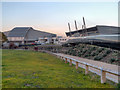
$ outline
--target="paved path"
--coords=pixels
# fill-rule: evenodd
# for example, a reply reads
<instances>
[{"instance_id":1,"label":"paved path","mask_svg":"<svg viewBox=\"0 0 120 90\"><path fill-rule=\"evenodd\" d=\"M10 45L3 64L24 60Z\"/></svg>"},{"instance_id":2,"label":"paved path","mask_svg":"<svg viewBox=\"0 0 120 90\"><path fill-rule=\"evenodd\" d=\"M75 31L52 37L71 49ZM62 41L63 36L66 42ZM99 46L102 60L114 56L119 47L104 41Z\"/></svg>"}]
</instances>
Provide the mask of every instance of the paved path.
<instances>
[{"instance_id":1,"label":"paved path","mask_svg":"<svg viewBox=\"0 0 120 90\"><path fill-rule=\"evenodd\" d=\"M63 56L64 58L64 56L69 57L74 59L79 60L83 62L89 63L89 64L93 65L104 68L105 69L113 71L120 73L120 66L115 65L102 62L98 61L90 60L91 59L80 58L82 57L73 56L65 54L59 53L54 53L54 54ZM118 78L120 77L113 75L109 74L109 73L106 74L107 78L108 79L109 79L117 83L118 83ZM101 75L101 71L90 67L89 69L90 71L95 73L99 75ZM79 67L85 68L85 66L83 65L79 65ZM72 63L75 64L75 62ZM118 71L118 69L119 69L119 70Z\"/></svg>"}]
</instances>

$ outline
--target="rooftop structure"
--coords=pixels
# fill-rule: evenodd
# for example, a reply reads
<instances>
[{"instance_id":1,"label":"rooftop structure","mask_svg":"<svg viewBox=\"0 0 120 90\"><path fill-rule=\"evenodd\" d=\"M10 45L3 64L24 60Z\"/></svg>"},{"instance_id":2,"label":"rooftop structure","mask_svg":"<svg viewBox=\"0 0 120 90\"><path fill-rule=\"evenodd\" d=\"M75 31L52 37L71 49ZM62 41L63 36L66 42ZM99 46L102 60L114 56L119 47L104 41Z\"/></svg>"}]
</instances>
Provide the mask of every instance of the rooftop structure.
<instances>
[{"instance_id":1,"label":"rooftop structure","mask_svg":"<svg viewBox=\"0 0 120 90\"><path fill-rule=\"evenodd\" d=\"M66 36L74 37L78 37L87 36L98 35L103 34L101 35L105 34L104 35L108 34L106 35L115 34L120 34L120 27L110 26L99 25L92 27L79 30L68 32L66 32Z\"/></svg>"},{"instance_id":2,"label":"rooftop structure","mask_svg":"<svg viewBox=\"0 0 120 90\"><path fill-rule=\"evenodd\" d=\"M8 41L19 42L34 42L40 38L43 38L48 37L49 38L56 37L56 34L54 34L50 33L37 30L36 30L31 27L16 27L12 29L9 33L7 37L8 39Z\"/></svg>"}]
</instances>

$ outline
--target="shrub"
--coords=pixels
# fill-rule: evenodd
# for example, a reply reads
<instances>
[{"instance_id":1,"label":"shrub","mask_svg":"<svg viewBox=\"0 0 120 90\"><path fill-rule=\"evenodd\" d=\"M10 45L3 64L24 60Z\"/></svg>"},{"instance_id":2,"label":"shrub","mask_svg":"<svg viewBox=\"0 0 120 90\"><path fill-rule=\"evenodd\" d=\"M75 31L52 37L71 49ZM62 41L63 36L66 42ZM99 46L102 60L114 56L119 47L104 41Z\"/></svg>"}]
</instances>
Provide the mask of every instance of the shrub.
<instances>
[{"instance_id":1,"label":"shrub","mask_svg":"<svg viewBox=\"0 0 120 90\"><path fill-rule=\"evenodd\" d=\"M103 58L99 56L97 56L93 59L96 60L101 60Z\"/></svg>"},{"instance_id":2,"label":"shrub","mask_svg":"<svg viewBox=\"0 0 120 90\"><path fill-rule=\"evenodd\" d=\"M89 57L89 55L87 54L83 57Z\"/></svg>"},{"instance_id":3,"label":"shrub","mask_svg":"<svg viewBox=\"0 0 120 90\"><path fill-rule=\"evenodd\" d=\"M78 49L82 51L84 49L82 47L78 47L80 48Z\"/></svg>"},{"instance_id":4,"label":"shrub","mask_svg":"<svg viewBox=\"0 0 120 90\"><path fill-rule=\"evenodd\" d=\"M93 47L88 50L92 51L95 50Z\"/></svg>"},{"instance_id":5,"label":"shrub","mask_svg":"<svg viewBox=\"0 0 120 90\"><path fill-rule=\"evenodd\" d=\"M89 50L86 52L89 54L91 54L91 51Z\"/></svg>"},{"instance_id":6,"label":"shrub","mask_svg":"<svg viewBox=\"0 0 120 90\"><path fill-rule=\"evenodd\" d=\"M119 61L119 59L111 58L110 61L110 63L112 63L116 61Z\"/></svg>"},{"instance_id":7,"label":"shrub","mask_svg":"<svg viewBox=\"0 0 120 90\"><path fill-rule=\"evenodd\" d=\"M110 64L111 63L115 61L115 58L111 58L110 60Z\"/></svg>"},{"instance_id":8,"label":"shrub","mask_svg":"<svg viewBox=\"0 0 120 90\"><path fill-rule=\"evenodd\" d=\"M98 53L100 52L96 51L96 55L100 54Z\"/></svg>"},{"instance_id":9,"label":"shrub","mask_svg":"<svg viewBox=\"0 0 120 90\"><path fill-rule=\"evenodd\" d=\"M73 51L74 50L69 50L67 53L70 55L72 55Z\"/></svg>"},{"instance_id":10,"label":"shrub","mask_svg":"<svg viewBox=\"0 0 120 90\"><path fill-rule=\"evenodd\" d=\"M91 50L96 50L96 47L92 47Z\"/></svg>"},{"instance_id":11,"label":"shrub","mask_svg":"<svg viewBox=\"0 0 120 90\"><path fill-rule=\"evenodd\" d=\"M104 53L102 57L106 57L107 56L106 52L105 55Z\"/></svg>"},{"instance_id":12,"label":"shrub","mask_svg":"<svg viewBox=\"0 0 120 90\"><path fill-rule=\"evenodd\" d=\"M82 54L80 53L78 53L78 55L80 58Z\"/></svg>"},{"instance_id":13,"label":"shrub","mask_svg":"<svg viewBox=\"0 0 120 90\"><path fill-rule=\"evenodd\" d=\"M118 56L118 53L113 53L112 55L114 56Z\"/></svg>"},{"instance_id":14,"label":"shrub","mask_svg":"<svg viewBox=\"0 0 120 90\"><path fill-rule=\"evenodd\" d=\"M110 55L110 52L112 51L108 50L103 54L103 57L106 57L109 53Z\"/></svg>"},{"instance_id":15,"label":"shrub","mask_svg":"<svg viewBox=\"0 0 120 90\"><path fill-rule=\"evenodd\" d=\"M115 59L115 61L119 61L119 59Z\"/></svg>"},{"instance_id":16,"label":"shrub","mask_svg":"<svg viewBox=\"0 0 120 90\"><path fill-rule=\"evenodd\" d=\"M84 48L83 44L81 47L82 48Z\"/></svg>"},{"instance_id":17,"label":"shrub","mask_svg":"<svg viewBox=\"0 0 120 90\"><path fill-rule=\"evenodd\" d=\"M111 51L109 50L107 50L106 53L107 54L111 53Z\"/></svg>"},{"instance_id":18,"label":"shrub","mask_svg":"<svg viewBox=\"0 0 120 90\"><path fill-rule=\"evenodd\" d=\"M102 56L102 57L106 57L107 55L111 53L111 51L110 50L106 50Z\"/></svg>"},{"instance_id":19,"label":"shrub","mask_svg":"<svg viewBox=\"0 0 120 90\"><path fill-rule=\"evenodd\" d=\"M76 51L74 49L72 52L72 55L76 56Z\"/></svg>"},{"instance_id":20,"label":"shrub","mask_svg":"<svg viewBox=\"0 0 120 90\"><path fill-rule=\"evenodd\" d=\"M90 55L95 56L97 54L94 52Z\"/></svg>"},{"instance_id":21,"label":"shrub","mask_svg":"<svg viewBox=\"0 0 120 90\"><path fill-rule=\"evenodd\" d=\"M85 54L87 50L85 50L81 53L84 54Z\"/></svg>"},{"instance_id":22,"label":"shrub","mask_svg":"<svg viewBox=\"0 0 120 90\"><path fill-rule=\"evenodd\" d=\"M103 48L99 48L98 51L99 53L102 52Z\"/></svg>"}]
</instances>

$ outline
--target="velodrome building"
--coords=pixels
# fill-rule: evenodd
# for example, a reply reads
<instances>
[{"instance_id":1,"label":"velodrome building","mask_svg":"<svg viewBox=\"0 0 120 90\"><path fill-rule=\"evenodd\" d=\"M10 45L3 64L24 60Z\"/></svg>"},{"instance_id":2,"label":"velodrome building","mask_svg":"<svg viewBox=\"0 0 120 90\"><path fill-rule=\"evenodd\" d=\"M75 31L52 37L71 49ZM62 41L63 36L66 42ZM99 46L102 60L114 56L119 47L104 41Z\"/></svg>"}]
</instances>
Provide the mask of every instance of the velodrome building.
<instances>
[{"instance_id":1,"label":"velodrome building","mask_svg":"<svg viewBox=\"0 0 120 90\"><path fill-rule=\"evenodd\" d=\"M19 44L24 43L34 43L36 41L42 40L42 42L53 43L53 42L52 38L57 36L55 35L57 34L54 34L50 33L37 30L36 30L31 27L17 27L13 28L10 32L9 30L9 34L7 36L8 41L10 42L19 43Z\"/></svg>"}]
</instances>

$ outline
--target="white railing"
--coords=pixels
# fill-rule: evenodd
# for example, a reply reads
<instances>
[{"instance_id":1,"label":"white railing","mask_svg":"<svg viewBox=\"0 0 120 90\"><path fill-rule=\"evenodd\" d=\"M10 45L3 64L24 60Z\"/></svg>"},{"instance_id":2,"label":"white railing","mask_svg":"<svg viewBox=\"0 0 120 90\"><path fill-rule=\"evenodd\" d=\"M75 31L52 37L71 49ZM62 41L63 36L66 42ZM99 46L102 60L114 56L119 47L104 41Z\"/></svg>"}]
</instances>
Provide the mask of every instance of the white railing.
<instances>
[{"instance_id":1,"label":"white railing","mask_svg":"<svg viewBox=\"0 0 120 90\"><path fill-rule=\"evenodd\" d=\"M60 58L64 60L65 58L65 63L67 63L69 59L69 65L72 66L72 61L76 62L75 66L76 64L76 69L78 69L78 65L79 63L85 65L85 74L88 74L89 70L89 67L92 67L93 68L101 71L101 76L100 74L101 78L101 83L105 83L106 81L106 73L107 73L120 77L120 73L118 72L106 69L105 69L101 67L96 66L82 61L76 60L76 59L65 56L54 54L55 55Z\"/></svg>"}]
</instances>

